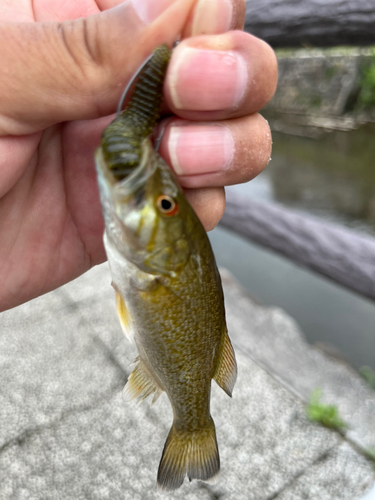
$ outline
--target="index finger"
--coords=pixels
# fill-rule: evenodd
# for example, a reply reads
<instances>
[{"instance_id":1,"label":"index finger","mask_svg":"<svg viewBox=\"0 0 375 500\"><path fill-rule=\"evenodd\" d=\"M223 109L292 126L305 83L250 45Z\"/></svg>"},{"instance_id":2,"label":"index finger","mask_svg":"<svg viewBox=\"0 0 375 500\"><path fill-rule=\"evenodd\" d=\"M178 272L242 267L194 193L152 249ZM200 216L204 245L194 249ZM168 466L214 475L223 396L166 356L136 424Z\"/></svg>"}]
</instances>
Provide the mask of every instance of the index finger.
<instances>
[{"instance_id":1,"label":"index finger","mask_svg":"<svg viewBox=\"0 0 375 500\"><path fill-rule=\"evenodd\" d=\"M230 30L242 30L244 26L246 7L245 0L198 0L194 6L182 34L182 39L193 36L219 34L224 33Z\"/></svg>"},{"instance_id":2,"label":"index finger","mask_svg":"<svg viewBox=\"0 0 375 500\"><path fill-rule=\"evenodd\" d=\"M243 29L245 16L246 5L244 0L198 0L193 8L185 27L182 36L184 38L205 34L217 34L225 32L229 30ZM117 6L125 0L96 0L96 4L101 11ZM143 2L146 9L148 3L151 8L154 3L161 0L133 0L134 3Z\"/></svg>"}]
</instances>

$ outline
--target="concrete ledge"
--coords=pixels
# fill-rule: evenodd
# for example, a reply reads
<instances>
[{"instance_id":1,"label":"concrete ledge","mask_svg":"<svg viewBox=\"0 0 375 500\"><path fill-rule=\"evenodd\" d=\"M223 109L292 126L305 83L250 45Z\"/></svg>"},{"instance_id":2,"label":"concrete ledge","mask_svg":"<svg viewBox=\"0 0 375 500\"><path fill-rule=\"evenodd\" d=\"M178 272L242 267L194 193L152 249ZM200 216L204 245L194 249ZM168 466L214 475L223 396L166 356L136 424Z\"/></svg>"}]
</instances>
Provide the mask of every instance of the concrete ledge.
<instances>
[{"instance_id":1,"label":"concrete ledge","mask_svg":"<svg viewBox=\"0 0 375 500\"><path fill-rule=\"evenodd\" d=\"M122 401L122 392L135 352L121 334L114 309L114 299L107 265L102 265L60 289L0 315L0 367L2 378L0 390L0 498L40 500L127 499L132 500L161 498L156 489L156 472L163 445L171 422L171 411L165 395L152 408L147 401L140 406ZM293 322L282 311L263 308L254 304L228 274L223 274L230 333L237 347L239 377L232 401L213 383L212 412L216 424L223 471L216 485L185 482L182 488L167 497L190 499L223 499L290 500L299 498L353 500L362 496L375 483L374 465L361 452L336 433L310 422L305 415L304 395L317 381L307 381L312 372L324 368L319 380L333 384L329 399L335 395L333 372L354 391L360 386L356 375L346 367L325 357L305 344ZM353 419L357 441L366 440L364 434L371 429L365 417ZM362 397L374 397L362 388L356 400L360 406ZM345 418L349 418L350 407L342 407ZM302 358L308 361L305 374Z\"/></svg>"}]
</instances>

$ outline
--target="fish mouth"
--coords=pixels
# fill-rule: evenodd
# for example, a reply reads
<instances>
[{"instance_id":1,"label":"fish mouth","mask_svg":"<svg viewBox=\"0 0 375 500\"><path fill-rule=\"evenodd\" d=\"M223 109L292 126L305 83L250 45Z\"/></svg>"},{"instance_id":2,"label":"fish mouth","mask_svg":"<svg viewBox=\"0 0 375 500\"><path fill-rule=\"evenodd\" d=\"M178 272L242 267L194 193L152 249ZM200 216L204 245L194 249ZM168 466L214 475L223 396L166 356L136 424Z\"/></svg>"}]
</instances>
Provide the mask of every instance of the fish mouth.
<instances>
[{"instance_id":1,"label":"fish mouth","mask_svg":"<svg viewBox=\"0 0 375 500\"><path fill-rule=\"evenodd\" d=\"M113 171L109 168L104 156L102 147L98 148L95 154L95 161L96 165L100 198L107 236L124 253L134 252L139 253L142 249L139 243L136 231L132 226L135 222L134 215L141 210L146 201L145 196L145 189L150 179L156 170L157 166L157 162L149 139L145 139L141 146L141 159L139 163L129 175L122 179L118 179ZM128 257L134 259L134 255Z\"/></svg>"},{"instance_id":2,"label":"fish mouth","mask_svg":"<svg viewBox=\"0 0 375 500\"><path fill-rule=\"evenodd\" d=\"M112 241L119 250L133 260L134 256L133 253L141 250L136 235L127 222L127 218L131 223L132 214L138 211L145 201L144 192L146 185L156 168L156 162L152 160L151 142L148 148L148 139L143 141L141 148L142 153L140 162L128 176L122 179L118 179L113 171L109 168L104 156L103 150L101 146L95 151L95 161L97 173L100 199L105 224L107 239Z\"/></svg>"},{"instance_id":3,"label":"fish mouth","mask_svg":"<svg viewBox=\"0 0 375 500\"><path fill-rule=\"evenodd\" d=\"M104 190L112 198L114 202L124 203L140 189L144 186L155 171L157 165L155 161L152 161L151 154L152 147L150 139L146 138L141 145L142 150L141 159L138 165L125 177L119 180L116 175L108 166L105 160L102 147L98 148L95 154L95 160L99 183L100 191Z\"/></svg>"}]
</instances>

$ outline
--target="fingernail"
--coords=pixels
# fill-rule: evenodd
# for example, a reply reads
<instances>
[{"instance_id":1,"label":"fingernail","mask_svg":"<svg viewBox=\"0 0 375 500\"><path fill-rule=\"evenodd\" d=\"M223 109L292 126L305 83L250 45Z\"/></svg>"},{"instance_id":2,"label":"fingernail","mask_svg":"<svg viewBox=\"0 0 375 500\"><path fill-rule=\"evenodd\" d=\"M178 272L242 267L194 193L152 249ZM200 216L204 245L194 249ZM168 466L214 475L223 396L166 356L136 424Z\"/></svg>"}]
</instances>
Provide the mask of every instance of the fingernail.
<instances>
[{"instance_id":1,"label":"fingernail","mask_svg":"<svg viewBox=\"0 0 375 500\"><path fill-rule=\"evenodd\" d=\"M204 124L202 125L175 125L171 127L168 144L168 148L172 166L177 175L194 175L198 174L211 173L224 170L229 167L232 161L234 153L234 143L232 135L229 129L222 125L214 125Z\"/></svg>"},{"instance_id":2,"label":"fingernail","mask_svg":"<svg viewBox=\"0 0 375 500\"><path fill-rule=\"evenodd\" d=\"M174 106L178 109L208 111L231 109L238 105L245 92L248 79L248 74L246 64L240 53L233 51L218 51L185 47L179 52L177 60L170 69L170 86L171 96Z\"/></svg>"},{"instance_id":3,"label":"fingernail","mask_svg":"<svg viewBox=\"0 0 375 500\"><path fill-rule=\"evenodd\" d=\"M233 3L229 0L199 0L195 11L192 32L192 36L195 36L205 34L218 34L228 31L231 25L233 12Z\"/></svg>"},{"instance_id":4,"label":"fingernail","mask_svg":"<svg viewBox=\"0 0 375 500\"><path fill-rule=\"evenodd\" d=\"M177 0L132 0L133 6L141 20L146 24L150 24L152 22L158 17L172 4Z\"/></svg>"}]
</instances>

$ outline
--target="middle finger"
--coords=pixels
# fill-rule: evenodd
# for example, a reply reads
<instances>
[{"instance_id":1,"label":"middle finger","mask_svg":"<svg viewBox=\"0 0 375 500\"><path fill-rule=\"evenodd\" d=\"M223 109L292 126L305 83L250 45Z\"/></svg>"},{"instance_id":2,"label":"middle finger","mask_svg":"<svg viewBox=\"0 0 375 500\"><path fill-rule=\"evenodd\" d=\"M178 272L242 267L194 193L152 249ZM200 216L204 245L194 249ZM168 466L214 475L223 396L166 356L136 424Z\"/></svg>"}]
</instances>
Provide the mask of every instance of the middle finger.
<instances>
[{"instance_id":1,"label":"middle finger","mask_svg":"<svg viewBox=\"0 0 375 500\"><path fill-rule=\"evenodd\" d=\"M275 54L268 44L250 34L237 31L232 31L219 35L201 36L183 40L177 47L173 53L166 78L165 95L168 106L174 114L189 120L207 121L220 120L248 115L258 111L268 103L275 92L277 81L277 66Z\"/></svg>"}]
</instances>

